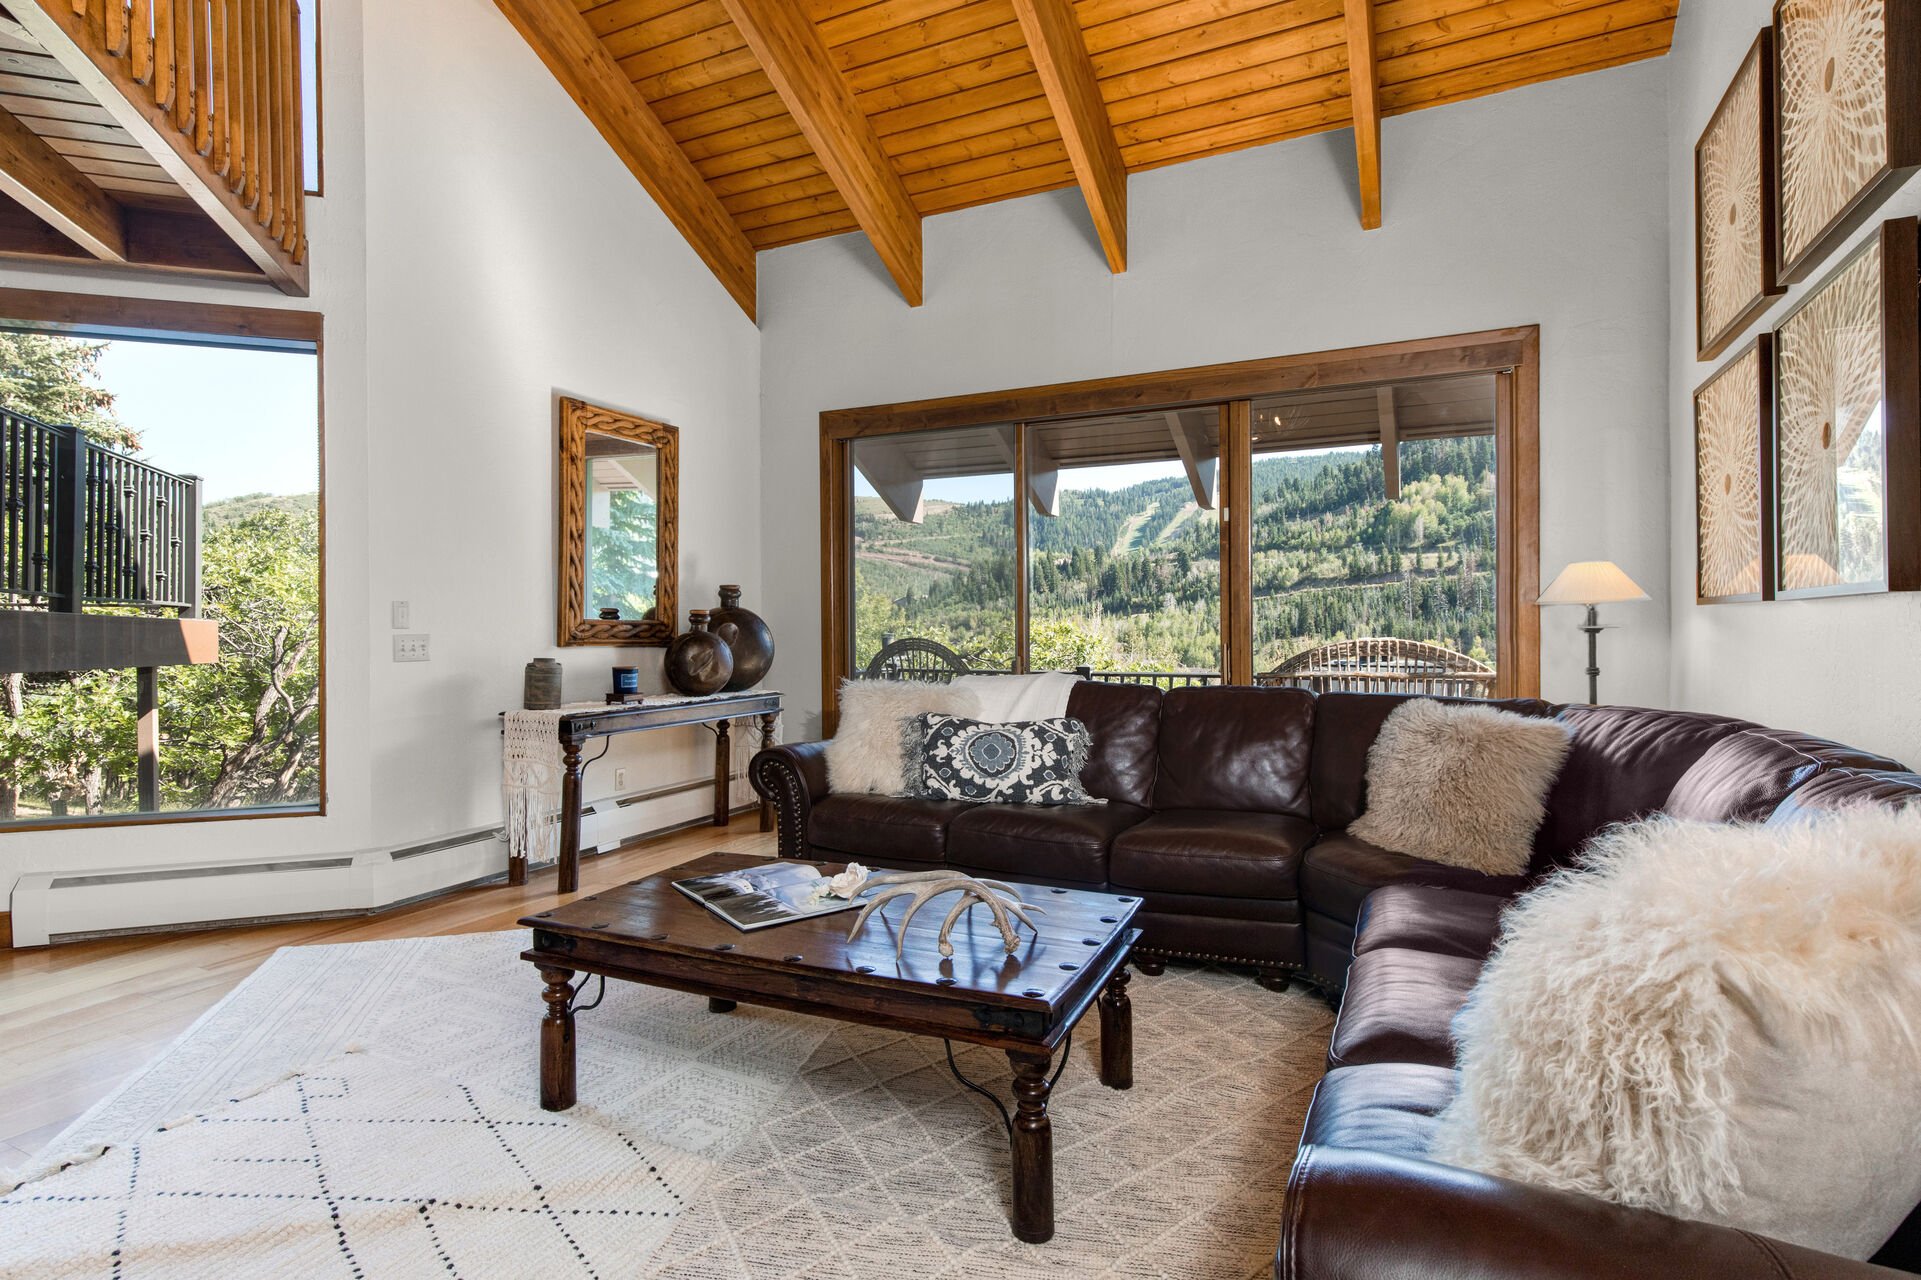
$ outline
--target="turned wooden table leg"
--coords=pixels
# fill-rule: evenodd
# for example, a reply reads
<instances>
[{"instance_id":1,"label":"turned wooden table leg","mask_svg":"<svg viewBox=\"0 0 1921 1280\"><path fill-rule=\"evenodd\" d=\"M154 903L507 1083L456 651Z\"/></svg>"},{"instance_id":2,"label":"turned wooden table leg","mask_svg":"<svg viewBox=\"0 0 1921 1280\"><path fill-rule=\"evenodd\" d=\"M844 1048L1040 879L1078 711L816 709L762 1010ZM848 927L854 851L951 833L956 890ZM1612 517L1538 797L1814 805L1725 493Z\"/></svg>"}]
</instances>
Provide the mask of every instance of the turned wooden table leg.
<instances>
[{"instance_id":1,"label":"turned wooden table leg","mask_svg":"<svg viewBox=\"0 0 1921 1280\"><path fill-rule=\"evenodd\" d=\"M775 745L774 738L778 716L774 713L764 713L759 716L760 730L760 750L766 750ZM763 796L760 806L760 831L767 832L774 830L775 815L772 800Z\"/></svg>"},{"instance_id":2,"label":"turned wooden table leg","mask_svg":"<svg viewBox=\"0 0 1921 1280\"><path fill-rule=\"evenodd\" d=\"M1122 966L1109 980L1098 999L1101 1035L1100 1080L1108 1087L1119 1090L1131 1089L1133 1081L1132 1026L1131 1003L1126 990L1131 974Z\"/></svg>"},{"instance_id":3,"label":"turned wooden table leg","mask_svg":"<svg viewBox=\"0 0 1921 1280\"><path fill-rule=\"evenodd\" d=\"M540 965L539 972L545 983L542 995L546 1010L541 1026L540 1105L546 1111L561 1111L571 1108L576 1102L575 1044L575 1022L570 1006L573 994L571 983L575 971Z\"/></svg>"},{"instance_id":4,"label":"turned wooden table leg","mask_svg":"<svg viewBox=\"0 0 1921 1280\"><path fill-rule=\"evenodd\" d=\"M725 827L729 821L730 801L731 755L730 721L723 719L715 723L716 751L714 774L714 799L713 826Z\"/></svg>"},{"instance_id":5,"label":"turned wooden table leg","mask_svg":"<svg viewBox=\"0 0 1921 1280\"><path fill-rule=\"evenodd\" d=\"M561 814L561 841L557 868L558 892L571 893L578 891L579 881L582 765L580 740L565 735L561 740L563 771Z\"/></svg>"},{"instance_id":6,"label":"turned wooden table leg","mask_svg":"<svg viewBox=\"0 0 1921 1280\"><path fill-rule=\"evenodd\" d=\"M1050 1055L1008 1051L1014 1070L1013 1090L1017 1101L1011 1136L1014 1235L1027 1243L1045 1243L1054 1233L1053 1180L1051 1122L1048 1113Z\"/></svg>"}]
</instances>

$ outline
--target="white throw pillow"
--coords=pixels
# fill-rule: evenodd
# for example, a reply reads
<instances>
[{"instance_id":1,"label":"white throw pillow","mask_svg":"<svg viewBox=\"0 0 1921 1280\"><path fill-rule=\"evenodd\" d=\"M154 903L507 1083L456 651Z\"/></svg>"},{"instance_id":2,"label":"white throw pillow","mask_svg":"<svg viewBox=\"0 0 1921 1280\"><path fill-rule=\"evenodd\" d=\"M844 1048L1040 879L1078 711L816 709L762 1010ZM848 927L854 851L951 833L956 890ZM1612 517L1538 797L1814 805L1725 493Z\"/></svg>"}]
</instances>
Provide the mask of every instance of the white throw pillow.
<instances>
[{"instance_id":1,"label":"white throw pillow","mask_svg":"<svg viewBox=\"0 0 1921 1280\"><path fill-rule=\"evenodd\" d=\"M1485 1172L1747 1230L1858 1259L1870 1257L1921 1199L1921 1043L1921 811L1845 810L1783 828L1651 820L1607 832L1590 847L1582 869L1558 873L1508 910L1502 942L1454 1024L1461 1090L1441 1118L1431 1157Z\"/></svg>"},{"instance_id":2,"label":"white throw pillow","mask_svg":"<svg viewBox=\"0 0 1921 1280\"><path fill-rule=\"evenodd\" d=\"M920 681L848 680L841 685L839 722L835 736L826 744L825 757L830 792L903 796L908 792L903 730L906 721L925 712L977 715L977 701L971 693L946 685Z\"/></svg>"},{"instance_id":3,"label":"white throw pillow","mask_svg":"<svg viewBox=\"0 0 1921 1280\"><path fill-rule=\"evenodd\" d=\"M1413 699L1390 712L1367 757L1367 810L1348 827L1352 835L1390 850L1493 875L1519 875L1528 868L1534 835L1543 820L1545 799L1569 750L1569 731L1560 722L1475 704L1445 704L1429 699Z\"/></svg>"}]
</instances>

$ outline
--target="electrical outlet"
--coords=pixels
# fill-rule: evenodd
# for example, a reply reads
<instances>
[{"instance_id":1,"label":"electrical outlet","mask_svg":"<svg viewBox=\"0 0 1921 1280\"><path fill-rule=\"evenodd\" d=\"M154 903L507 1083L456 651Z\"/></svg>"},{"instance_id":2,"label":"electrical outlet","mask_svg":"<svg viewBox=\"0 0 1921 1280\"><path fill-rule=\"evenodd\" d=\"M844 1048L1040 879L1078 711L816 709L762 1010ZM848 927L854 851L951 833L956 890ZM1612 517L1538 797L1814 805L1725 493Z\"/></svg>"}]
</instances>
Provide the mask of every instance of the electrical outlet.
<instances>
[{"instance_id":1,"label":"electrical outlet","mask_svg":"<svg viewBox=\"0 0 1921 1280\"><path fill-rule=\"evenodd\" d=\"M391 628L400 632L409 629L411 625L410 608L410 602L402 600L391 601Z\"/></svg>"},{"instance_id":2,"label":"electrical outlet","mask_svg":"<svg viewBox=\"0 0 1921 1280\"><path fill-rule=\"evenodd\" d=\"M626 783L626 770L623 768L617 768L614 772L614 779L616 790L624 790Z\"/></svg>"},{"instance_id":3,"label":"electrical outlet","mask_svg":"<svg viewBox=\"0 0 1921 1280\"><path fill-rule=\"evenodd\" d=\"M395 634L393 638L393 662L430 662L429 636L425 634Z\"/></svg>"}]
</instances>

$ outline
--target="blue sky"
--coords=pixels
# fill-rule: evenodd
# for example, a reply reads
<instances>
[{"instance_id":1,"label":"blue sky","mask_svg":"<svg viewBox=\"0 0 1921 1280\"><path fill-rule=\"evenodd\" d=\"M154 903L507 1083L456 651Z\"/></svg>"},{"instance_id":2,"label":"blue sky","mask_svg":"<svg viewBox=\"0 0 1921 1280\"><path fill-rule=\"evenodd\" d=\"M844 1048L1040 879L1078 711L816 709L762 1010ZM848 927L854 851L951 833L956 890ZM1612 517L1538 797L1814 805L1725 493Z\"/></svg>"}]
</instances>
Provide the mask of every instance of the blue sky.
<instances>
[{"instance_id":1,"label":"blue sky","mask_svg":"<svg viewBox=\"0 0 1921 1280\"><path fill-rule=\"evenodd\" d=\"M108 342L97 369L99 384L114 393L120 421L142 434L142 457L165 470L203 476L203 498L208 502L250 493L299 494L317 490L319 468L317 358L311 354L116 340Z\"/></svg>"}]
</instances>

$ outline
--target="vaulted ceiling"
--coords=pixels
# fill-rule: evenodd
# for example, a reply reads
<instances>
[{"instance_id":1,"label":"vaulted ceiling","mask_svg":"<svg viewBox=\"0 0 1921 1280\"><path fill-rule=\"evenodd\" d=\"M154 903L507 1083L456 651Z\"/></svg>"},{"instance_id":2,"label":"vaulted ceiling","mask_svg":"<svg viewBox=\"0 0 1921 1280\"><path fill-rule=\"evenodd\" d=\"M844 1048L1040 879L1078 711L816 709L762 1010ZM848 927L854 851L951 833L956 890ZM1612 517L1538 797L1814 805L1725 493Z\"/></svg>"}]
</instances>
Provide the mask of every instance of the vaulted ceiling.
<instances>
[{"instance_id":1,"label":"vaulted ceiling","mask_svg":"<svg viewBox=\"0 0 1921 1280\"><path fill-rule=\"evenodd\" d=\"M1126 173L1336 128L1355 128L1363 227L1381 225L1380 118L1665 54L1679 0L496 0L751 316L755 251L856 230L867 234L910 305L921 302L919 220L928 215L1078 184L1084 194L1110 270L1126 268Z\"/></svg>"}]
</instances>

